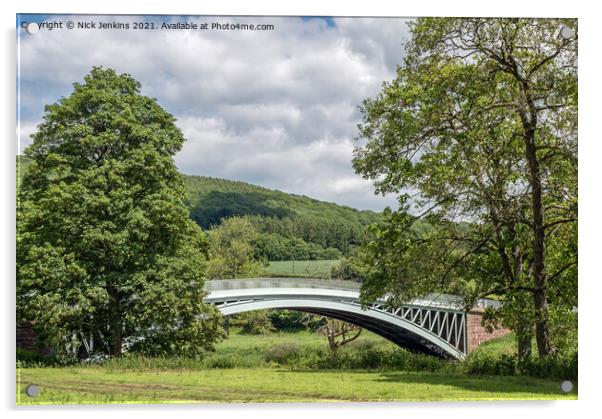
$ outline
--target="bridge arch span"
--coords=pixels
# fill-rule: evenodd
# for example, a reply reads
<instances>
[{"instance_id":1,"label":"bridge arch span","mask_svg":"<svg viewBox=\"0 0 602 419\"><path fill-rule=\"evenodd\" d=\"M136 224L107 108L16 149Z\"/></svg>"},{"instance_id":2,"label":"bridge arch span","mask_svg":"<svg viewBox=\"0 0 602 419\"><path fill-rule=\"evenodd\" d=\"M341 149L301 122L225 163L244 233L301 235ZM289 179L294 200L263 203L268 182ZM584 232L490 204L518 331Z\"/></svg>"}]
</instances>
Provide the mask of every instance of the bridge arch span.
<instances>
[{"instance_id":1,"label":"bridge arch span","mask_svg":"<svg viewBox=\"0 0 602 419\"><path fill-rule=\"evenodd\" d=\"M370 309L363 311L359 305L313 299L296 300L283 298L249 302L220 308L222 315L226 316L251 311L266 309L284 309L300 311L330 317L351 323L371 331L393 342L402 347L417 351L450 358L461 359L466 355L438 336L432 333L428 333L414 324L406 320Z\"/></svg>"},{"instance_id":2,"label":"bridge arch span","mask_svg":"<svg viewBox=\"0 0 602 419\"><path fill-rule=\"evenodd\" d=\"M416 301L398 308L389 308L382 302L375 302L367 308L362 307L359 300L359 284L342 281L319 281L313 282L302 280L283 280L265 279L250 281L246 280L208 281L205 286L209 292L204 301L215 305L224 316L262 309L287 309L322 315L346 321L367 329L403 347L416 351L453 359L463 359L466 355L466 313L448 301L424 300Z\"/></svg>"}]
</instances>

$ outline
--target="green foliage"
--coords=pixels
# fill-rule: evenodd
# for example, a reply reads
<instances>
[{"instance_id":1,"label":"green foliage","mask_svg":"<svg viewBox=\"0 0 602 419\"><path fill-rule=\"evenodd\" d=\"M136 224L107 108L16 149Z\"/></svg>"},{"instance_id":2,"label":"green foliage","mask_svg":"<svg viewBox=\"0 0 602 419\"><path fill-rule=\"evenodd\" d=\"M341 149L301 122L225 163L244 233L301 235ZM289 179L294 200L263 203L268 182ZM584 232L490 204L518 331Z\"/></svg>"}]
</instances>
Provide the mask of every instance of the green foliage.
<instances>
[{"instance_id":1,"label":"green foliage","mask_svg":"<svg viewBox=\"0 0 602 419\"><path fill-rule=\"evenodd\" d=\"M235 368L240 364L240 360L235 357L236 356L225 354L218 354L207 359L204 365L208 368L227 369Z\"/></svg>"},{"instance_id":2,"label":"green foliage","mask_svg":"<svg viewBox=\"0 0 602 419\"><path fill-rule=\"evenodd\" d=\"M266 362L271 362L282 365L293 364L297 363L301 355L301 346L295 343L285 343L281 344L272 346L266 350L264 355Z\"/></svg>"},{"instance_id":3,"label":"green foliage","mask_svg":"<svg viewBox=\"0 0 602 419\"><path fill-rule=\"evenodd\" d=\"M519 362L511 340L507 338L500 338L482 345L463 361L449 361L432 356L409 351L372 336L358 339L341 348L334 357L330 354L319 335L315 333L302 332L278 335L278 339L264 345L251 342L245 346L242 341L230 350L219 349L200 360L177 358L172 359L160 358L154 359L137 356L128 356L120 360L108 359L101 364L114 369L124 368L130 370L161 370L173 368L200 370L207 368L257 368L274 367L313 370L375 370L417 372L433 372L451 375L459 374L481 376L517 376L576 380L577 376L577 353L573 352L560 356L541 358L536 357L526 362ZM238 341L243 335L247 339L254 339L234 330L233 338ZM258 355L249 353L250 349L258 350ZM273 334L256 338L265 340Z\"/></svg>"},{"instance_id":4,"label":"green foliage","mask_svg":"<svg viewBox=\"0 0 602 419\"><path fill-rule=\"evenodd\" d=\"M564 357L574 353L576 354L578 350L578 315L575 310L571 310L561 307L559 308L555 306L551 309L550 313L551 331L552 331L551 338L553 344L556 349L559 356Z\"/></svg>"},{"instance_id":5,"label":"green foliage","mask_svg":"<svg viewBox=\"0 0 602 419\"><path fill-rule=\"evenodd\" d=\"M362 278L361 299L367 303L387 295L392 305L398 305L411 299L435 292L449 293L464 296L468 300L474 298L473 291L477 275L473 276L461 266L454 266L452 262L462 255L462 248L451 239L446 241L445 237L452 237L456 234L466 235L464 225L442 220L435 220L432 216L428 224L403 211L392 211L387 208L384 212L384 221L382 225L374 225L369 228L370 238L352 260L352 269L360 274Z\"/></svg>"},{"instance_id":6,"label":"green foliage","mask_svg":"<svg viewBox=\"0 0 602 419\"><path fill-rule=\"evenodd\" d=\"M259 335L265 335L276 330L275 329L272 323L270 313L266 310L255 310L257 311L245 312L232 317L231 321L231 325L241 327L242 332L245 333Z\"/></svg>"},{"instance_id":7,"label":"green foliage","mask_svg":"<svg viewBox=\"0 0 602 419\"><path fill-rule=\"evenodd\" d=\"M309 322L306 314L298 311L290 310L258 310L254 311L242 313L230 317L230 326L240 328L241 333L256 335L267 335L274 331L283 332L292 332L304 330L313 330L319 326L322 322L318 319L312 317Z\"/></svg>"},{"instance_id":8,"label":"green foliage","mask_svg":"<svg viewBox=\"0 0 602 419\"><path fill-rule=\"evenodd\" d=\"M325 357L321 358L315 367L321 369L359 369L363 370L367 369L390 370L417 371L442 372L453 372L454 365L444 360L428 355L412 353L401 348L385 349L377 348L357 349L355 350L347 348L337 353L337 357Z\"/></svg>"},{"instance_id":9,"label":"green foliage","mask_svg":"<svg viewBox=\"0 0 602 419\"><path fill-rule=\"evenodd\" d=\"M257 258L256 251L251 243L257 238L257 233L253 225L245 218L236 217L223 220L223 223L211 229L208 234L210 243L210 259L207 270L207 276L211 279L224 279L259 276L266 270L261 260Z\"/></svg>"},{"instance_id":10,"label":"green foliage","mask_svg":"<svg viewBox=\"0 0 602 419\"><path fill-rule=\"evenodd\" d=\"M203 228L210 229L215 228L224 218L244 218L254 226L256 233L251 243L255 253L254 258L274 261L293 260L320 260L339 259L343 253L342 249L351 250L363 240L363 231L366 225L379 219L379 214L369 211L360 211L303 197L293 196L303 202L301 214L315 205L335 208L326 212L329 218L326 224L323 219L316 220L314 214L310 217L300 216L291 210L286 212L286 217L292 218L284 220L274 213L256 211L253 205L248 204L248 195L252 195L252 191L259 190L274 194L279 205L288 205L286 200L287 194L277 191L272 191L244 183L210 178L183 176L190 194L198 193L196 187L207 188L234 188L242 191L238 194L241 199L239 211L225 213L214 223L205 223L203 217L194 218ZM27 171L31 160L25 156L18 156L18 178L21 179ZM201 192L203 199L211 195L214 203L199 202L199 206L214 205L218 207L231 205L229 203L215 200L216 194ZM347 223L351 220L354 227L340 225ZM357 217L356 212L363 215Z\"/></svg>"},{"instance_id":11,"label":"green foliage","mask_svg":"<svg viewBox=\"0 0 602 419\"><path fill-rule=\"evenodd\" d=\"M383 224L371 228L371 236L363 247L364 280L362 294L364 301L388 295L397 303L435 290L462 295L469 306L479 297L494 296L504 305L501 310L489 313L489 321L501 321L517 332L517 338L528 346L531 335L536 334L540 356L554 354L553 335L560 336L566 316L577 304L577 36L565 40L557 34L563 25L577 33L576 19L540 19L422 18L411 24L412 38L406 45L407 54L393 81L385 84L377 97L365 100L361 109L365 120L359 126L362 145L356 148L353 162L356 172L374 181L378 192L399 194L400 210L385 211ZM426 219L431 228L415 230L416 221ZM410 207L417 216L408 215Z\"/></svg>"},{"instance_id":12,"label":"green foliage","mask_svg":"<svg viewBox=\"0 0 602 419\"><path fill-rule=\"evenodd\" d=\"M478 351L469 356L461 365L461 371L467 374L476 375L501 375L510 376L515 375L545 378L569 379L574 380L578 378L578 365L576 352L562 356L557 355L549 357L545 357L541 358L537 357L522 361L519 361L516 354L495 354Z\"/></svg>"},{"instance_id":13,"label":"green foliage","mask_svg":"<svg viewBox=\"0 0 602 419\"><path fill-rule=\"evenodd\" d=\"M512 375L516 374L517 362L516 356L512 354L504 354L494 355L484 352L476 352L468 357L463 366L464 371L468 374L493 375Z\"/></svg>"},{"instance_id":14,"label":"green foliage","mask_svg":"<svg viewBox=\"0 0 602 419\"><path fill-rule=\"evenodd\" d=\"M84 79L84 84L75 83L72 94L47 107L42 121L33 137L33 144L24 151L30 162L19 188L17 208L17 309L19 322L31 322L40 340L47 346L72 355L80 353L84 342L94 344L86 346L89 351L120 356L126 344L130 350L151 355L174 354L196 355L212 347L213 342L220 337L217 311L203 303L203 284L207 243L201 230L190 218L185 205L185 188L171 156L182 148L184 139L172 116L161 108L155 100L140 95L140 84L127 74L117 75L113 70L96 67Z\"/></svg>"},{"instance_id":15,"label":"green foliage","mask_svg":"<svg viewBox=\"0 0 602 419\"><path fill-rule=\"evenodd\" d=\"M46 366L47 367L55 367L68 365L72 363L56 354L44 354L39 351L34 351L21 348L16 348L16 356L17 368L29 368Z\"/></svg>"},{"instance_id":16,"label":"green foliage","mask_svg":"<svg viewBox=\"0 0 602 419\"><path fill-rule=\"evenodd\" d=\"M348 370L352 369L363 370L367 369L421 371L456 372L458 364L427 355L412 353L366 331L357 339L341 347L334 358L330 353L322 335L305 331L290 333L275 333L259 336L245 335L241 329L232 328L230 337L218 345L216 353L210 355L196 366L198 370L214 364L213 357L219 358L214 363L221 363L223 359L235 359L234 368L263 368L271 366L314 370L331 369Z\"/></svg>"},{"instance_id":17,"label":"green foliage","mask_svg":"<svg viewBox=\"0 0 602 419\"><path fill-rule=\"evenodd\" d=\"M304 240L297 237L286 237L276 233L262 233L257 236L253 243L257 256L272 261L299 260L320 260L337 259L342 256L341 251L333 247L325 248L318 244L305 242Z\"/></svg>"},{"instance_id":18,"label":"green foliage","mask_svg":"<svg viewBox=\"0 0 602 419\"><path fill-rule=\"evenodd\" d=\"M269 310L269 317L274 328L279 331L297 331L306 329L306 325L303 320L305 314L301 312L297 311L289 310Z\"/></svg>"},{"instance_id":19,"label":"green foliage","mask_svg":"<svg viewBox=\"0 0 602 419\"><path fill-rule=\"evenodd\" d=\"M524 363L518 361L512 335L484 343L464 361L451 361L405 350L367 331L341 349L334 358L330 354L321 335L306 331L257 335L246 334L240 327L233 326L229 337L217 345L215 352L207 352L196 358L174 356L150 357L129 353L119 358L101 359L95 364L109 371L179 371L190 370L199 372L209 369L220 369L243 368L249 369L280 368L311 370L369 370L441 373L450 376L486 376L490 379L495 375L550 378L557 380L577 378L577 353L572 352L559 356L533 359ZM19 362L20 367L57 366L65 364L39 360L39 354L24 353Z\"/></svg>"},{"instance_id":20,"label":"green foliage","mask_svg":"<svg viewBox=\"0 0 602 419\"><path fill-rule=\"evenodd\" d=\"M366 226L380 221L380 215L371 211L361 211L336 204L319 201L311 198L263 188L245 183L199 176L189 176L185 177L188 194L188 203L191 209L193 219L205 229L217 225L225 218L247 216L260 234L265 235L258 244L260 255L270 260L305 259L324 259L327 255L311 256L311 252L328 251L332 257L335 252L331 248L345 254L362 242ZM308 246L302 249L296 247Z\"/></svg>"},{"instance_id":21,"label":"green foliage","mask_svg":"<svg viewBox=\"0 0 602 419\"><path fill-rule=\"evenodd\" d=\"M197 194L192 215L202 228L207 229L220 223L222 219L239 216L252 215L281 219L295 216L295 212L285 207L278 206L271 196L274 192L242 182L236 182L195 176L187 178L190 194Z\"/></svg>"},{"instance_id":22,"label":"green foliage","mask_svg":"<svg viewBox=\"0 0 602 419\"><path fill-rule=\"evenodd\" d=\"M560 379L577 379L577 353L576 346L567 346L553 356L540 358L537 354L527 359L521 359L518 355L515 336L511 335L484 342L463 361L458 364L457 371L462 374L481 375L507 375L540 377ZM534 338L530 345L536 344Z\"/></svg>"},{"instance_id":23,"label":"green foliage","mask_svg":"<svg viewBox=\"0 0 602 419\"><path fill-rule=\"evenodd\" d=\"M517 367L517 375L525 375L535 377L546 378L555 377L561 379L577 380L578 376L578 355L576 351L569 354L556 355L549 357L529 359L523 362L518 362Z\"/></svg>"},{"instance_id":24,"label":"green foliage","mask_svg":"<svg viewBox=\"0 0 602 419\"><path fill-rule=\"evenodd\" d=\"M344 258L340 260L338 264L331 267L330 276L331 279L348 280L359 282L362 282L364 275L362 274L363 268L361 261L356 255L352 257Z\"/></svg>"}]
</instances>

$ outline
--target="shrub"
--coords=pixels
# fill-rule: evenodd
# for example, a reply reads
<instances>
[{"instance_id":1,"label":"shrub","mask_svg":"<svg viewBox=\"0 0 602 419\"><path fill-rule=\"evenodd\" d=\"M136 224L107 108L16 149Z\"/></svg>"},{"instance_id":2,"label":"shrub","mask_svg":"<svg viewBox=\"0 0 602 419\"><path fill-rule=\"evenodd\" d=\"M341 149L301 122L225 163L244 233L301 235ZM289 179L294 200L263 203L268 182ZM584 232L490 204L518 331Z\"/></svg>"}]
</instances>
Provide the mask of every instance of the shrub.
<instances>
[{"instance_id":1,"label":"shrub","mask_svg":"<svg viewBox=\"0 0 602 419\"><path fill-rule=\"evenodd\" d=\"M284 344L275 345L267 349L265 353L264 358L267 362L272 362L283 365L284 364L288 364L295 361L298 361L301 355L301 349L299 345L292 343L282 343Z\"/></svg>"},{"instance_id":2,"label":"shrub","mask_svg":"<svg viewBox=\"0 0 602 419\"><path fill-rule=\"evenodd\" d=\"M235 368L239 366L237 361L238 361L236 357L232 355L214 355L207 358L205 364L208 368L227 369Z\"/></svg>"},{"instance_id":3,"label":"shrub","mask_svg":"<svg viewBox=\"0 0 602 419\"><path fill-rule=\"evenodd\" d=\"M451 361L442 359L435 356L418 353L414 353L404 349L398 348L390 351L387 361L386 367L391 368L402 369L408 371L427 371L434 372L452 369L456 364Z\"/></svg>"},{"instance_id":4,"label":"shrub","mask_svg":"<svg viewBox=\"0 0 602 419\"><path fill-rule=\"evenodd\" d=\"M18 368L41 367L51 367L68 365L75 363L74 359L69 358L55 354L43 354L39 352L20 348L16 348L16 359Z\"/></svg>"},{"instance_id":5,"label":"shrub","mask_svg":"<svg viewBox=\"0 0 602 419\"><path fill-rule=\"evenodd\" d=\"M452 368L449 362L430 355L420 354L414 353L400 348L382 349L368 346L366 349L349 347L339 352L336 357L323 357L315 364L317 369L336 369L340 368L349 369L391 369L411 371L440 371Z\"/></svg>"},{"instance_id":6,"label":"shrub","mask_svg":"<svg viewBox=\"0 0 602 419\"><path fill-rule=\"evenodd\" d=\"M269 313L269 317L273 326L276 330L283 331L293 331L304 330L309 329L304 322L304 318L306 314L301 312L289 310L271 310Z\"/></svg>"},{"instance_id":7,"label":"shrub","mask_svg":"<svg viewBox=\"0 0 602 419\"><path fill-rule=\"evenodd\" d=\"M504 354L497 355L489 353L477 351L469 355L466 360L462 364L463 369L467 374L480 375L516 375L516 364L517 360L516 355Z\"/></svg>"},{"instance_id":8,"label":"shrub","mask_svg":"<svg viewBox=\"0 0 602 419\"><path fill-rule=\"evenodd\" d=\"M467 374L482 375L522 375L543 378L576 379L578 374L577 352L567 355L542 358L535 358L519 363L515 354L491 354L477 351L469 355L467 359L461 364L461 370Z\"/></svg>"},{"instance_id":9,"label":"shrub","mask_svg":"<svg viewBox=\"0 0 602 419\"><path fill-rule=\"evenodd\" d=\"M353 258L342 258L338 264L332 267L331 266L330 277L334 279L346 280L350 280L360 282L362 278L361 269L358 265Z\"/></svg>"},{"instance_id":10,"label":"shrub","mask_svg":"<svg viewBox=\"0 0 602 419\"><path fill-rule=\"evenodd\" d=\"M236 316L232 321L232 326L240 326L243 333L258 335L259 334L268 334L275 330L268 312L269 311L263 310L255 311L242 313Z\"/></svg>"},{"instance_id":11,"label":"shrub","mask_svg":"<svg viewBox=\"0 0 602 419\"><path fill-rule=\"evenodd\" d=\"M346 345L347 348L357 350L366 350L371 349L375 346L376 342L372 340L362 339L361 338L351 342Z\"/></svg>"},{"instance_id":12,"label":"shrub","mask_svg":"<svg viewBox=\"0 0 602 419\"><path fill-rule=\"evenodd\" d=\"M517 365L517 374L526 375L543 378L548 378L552 377L560 379L576 379L578 376L578 356L576 351L567 355L549 357L541 359L537 358L521 363Z\"/></svg>"}]
</instances>

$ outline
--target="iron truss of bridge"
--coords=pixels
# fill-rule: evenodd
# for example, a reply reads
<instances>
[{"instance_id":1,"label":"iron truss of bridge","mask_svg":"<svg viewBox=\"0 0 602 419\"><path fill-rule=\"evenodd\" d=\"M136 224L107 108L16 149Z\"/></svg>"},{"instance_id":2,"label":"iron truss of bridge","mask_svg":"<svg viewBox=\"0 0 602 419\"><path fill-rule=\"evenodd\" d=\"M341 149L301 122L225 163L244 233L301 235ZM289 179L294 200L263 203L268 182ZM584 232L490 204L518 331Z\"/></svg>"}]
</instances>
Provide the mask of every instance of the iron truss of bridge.
<instances>
[{"instance_id":1,"label":"iron truss of bridge","mask_svg":"<svg viewBox=\"0 0 602 419\"><path fill-rule=\"evenodd\" d=\"M224 316L261 309L288 309L336 318L365 328L401 346L415 351L432 354L447 358L462 359L467 355L467 314L458 297L444 294L433 294L394 308L383 300L374 302L363 308L358 297L360 284L350 281L303 279L258 278L256 279L207 281L204 286L208 292L205 301L216 306ZM495 305L497 303L490 300L479 300L479 306Z\"/></svg>"}]
</instances>

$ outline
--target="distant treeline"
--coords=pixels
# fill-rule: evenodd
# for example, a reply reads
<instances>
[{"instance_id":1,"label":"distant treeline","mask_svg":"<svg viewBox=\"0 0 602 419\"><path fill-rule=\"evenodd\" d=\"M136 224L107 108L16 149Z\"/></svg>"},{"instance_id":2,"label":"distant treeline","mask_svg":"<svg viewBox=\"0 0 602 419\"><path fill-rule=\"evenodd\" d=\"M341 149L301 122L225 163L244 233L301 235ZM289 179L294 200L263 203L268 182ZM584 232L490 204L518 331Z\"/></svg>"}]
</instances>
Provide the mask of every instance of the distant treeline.
<instances>
[{"instance_id":1,"label":"distant treeline","mask_svg":"<svg viewBox=\"0 0 602 419\"><path fill-rule=\"evenodd\" d=\"M316 200L311 198L258 187L247 183L207 177L186 176L186 181L192 218L203 228L207 229L219 224L222 219L233 217L246 217L260 234L255 244L257 251L268 260L311 259L335 259L348 254L352 248L360 244L364 238L365 228L369 225L380 221L380 214L372 211L361 211L348 207Z\"/></svg>"}]
</instances>

